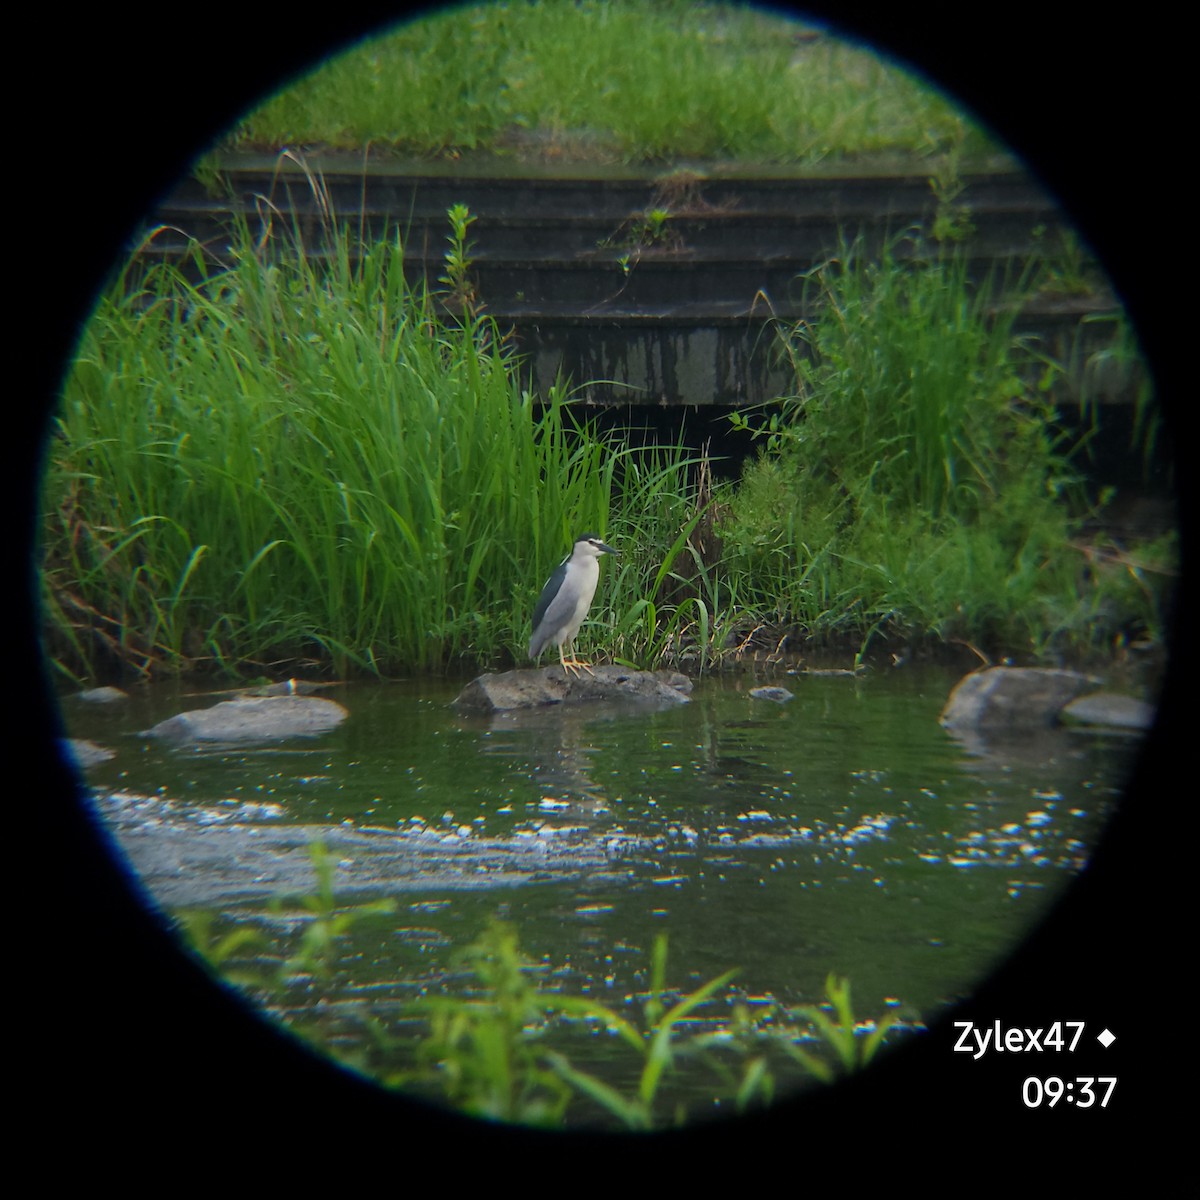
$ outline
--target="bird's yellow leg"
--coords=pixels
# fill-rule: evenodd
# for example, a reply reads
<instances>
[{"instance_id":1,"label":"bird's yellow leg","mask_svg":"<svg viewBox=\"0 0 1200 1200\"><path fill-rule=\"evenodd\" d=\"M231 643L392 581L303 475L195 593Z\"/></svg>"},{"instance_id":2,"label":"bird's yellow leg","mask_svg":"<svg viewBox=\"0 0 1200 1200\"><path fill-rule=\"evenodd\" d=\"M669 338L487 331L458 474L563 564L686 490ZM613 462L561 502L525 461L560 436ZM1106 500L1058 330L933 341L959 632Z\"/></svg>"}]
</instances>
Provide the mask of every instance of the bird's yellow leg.
<instances>
[{"instance_id":1,"label":"bird's yellow leg","mask_svg":"<svg viewBox=\"0 0 1200 1200\"><path fill-rule=\"evenodd\" d=\"M573 669L574 673L578 674L580 670L586 670L589 674L595 676L590 665L573 656L569 659L563 658L563 647L560 643L559 650L564 672Z\"/></svg>"}]
</instances>

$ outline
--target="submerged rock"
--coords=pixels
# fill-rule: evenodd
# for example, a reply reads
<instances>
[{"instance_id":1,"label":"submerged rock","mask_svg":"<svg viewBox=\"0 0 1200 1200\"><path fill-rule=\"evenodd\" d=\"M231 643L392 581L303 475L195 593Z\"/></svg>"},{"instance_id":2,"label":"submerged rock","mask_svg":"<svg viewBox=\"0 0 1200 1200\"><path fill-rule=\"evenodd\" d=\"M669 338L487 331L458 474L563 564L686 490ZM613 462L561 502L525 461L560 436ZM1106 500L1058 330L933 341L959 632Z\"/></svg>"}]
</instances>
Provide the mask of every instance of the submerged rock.
<instances>
[{"instance_id":1,"label":"submerged rock","mask_svg":"<svg viewBox=\"0 0 1200 1200\"><path fill-rule=\"evenodd\" d=\"M453 703L459 710L470 712L491 712L534 708L556 704L607 701L633 701L664 706L686 702L692 685L687 677L677 672L644 672L611 665L593 667L591 673L584 671L578 676L567 676L560 666L483 675L468 683Z\"/></svg>"},{"instance_id":2,"label":"submerged rock","mask_svg":"<svg viewBox=\"0 0 1200 1200\"><path fill-rule=\"evenodd\" d=\"M331 685L302 680L292 679L245 689L239 692L239 696L250 697L263 697L297 695L310 695L323 688Z\"/></svg>"},{"instance_id":3,"label":"submerged rock","mask_svg":"<svg viewBox=\"0 0 1200 1200\"><path fill-rule=\"evenodd\" d=\"M78 692L78 699L88 704L110 704L119 702L129 699L128 694L122 690L112 686L104 686Z\"/></svg>"},{"instance_id":4,"label":"submerged rock","mask_svg":"<svg viewBox=\"0 0 1200 1200\"><path fill-rule=\"evenodd\" d=\"M1053 669L994 667L965 676L954 688L940 717L942 725L953 730L984 730L999 734L1046 727L1054 724L1065 706L1081 694L1094 688L1099 681L1078 672Z\"/></svg>"},{"instance_id":5,"label":"submerged rock","mask_svg":"<svg viewBox=\"0 0 1200 1200\"><path fill-rule=\"evenodd\" d=\"M793 699L793 694L785 688L776 686L764 686L751 689L749 693L751 698L782 703Z\"/></svg>"},{"instance_id":6,"label":"submerged rock","mask_svg":"<svg viewBox=\"0 0 1200 1200\"><path fill-rule=\"evenodd\" d=\"M333 701L321 698L285 695L224 701L208 708L179 713L148 730L146 735L176 742L275 740L298 736L315 736L336 727L348 714L345 708Z\"/></svg>"},{"instance_id":7,"label":"submerged rock","mask_svg":"<svg viewBox=\"0 0 1200 1200\"><path fill-rule=\"evenodd\" d=\"M1155 715L1155 707L1134 697L1112 693L1099 692L1077 698L1064 707L1060 715L1064 723L1139 731L1147 730L1152 726Z\"/></svg>"},{"instance_id":8,"label":"submerged rock","mask_svg":"<svg viewBox=\"0 0 1200 1200\"><path fill-rule=\"evenodd\" d=\"M82 770L112 759L115 752L86 739L65 738L60 740L59 744L64 756Z\"/></svg>"}]
</instances>

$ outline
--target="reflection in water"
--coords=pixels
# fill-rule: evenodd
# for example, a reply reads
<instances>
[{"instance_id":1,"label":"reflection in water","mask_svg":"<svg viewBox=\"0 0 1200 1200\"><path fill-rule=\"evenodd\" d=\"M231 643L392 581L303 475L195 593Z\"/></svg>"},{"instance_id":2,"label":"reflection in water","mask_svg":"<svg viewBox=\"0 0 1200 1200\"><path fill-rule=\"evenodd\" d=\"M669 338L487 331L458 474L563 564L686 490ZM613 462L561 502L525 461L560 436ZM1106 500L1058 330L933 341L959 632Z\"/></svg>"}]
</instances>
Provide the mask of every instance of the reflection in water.
<instances>
[{"instance_id":1,"label":"reflection in water","mask_svg":"<svg viewBox=\"0 0 1200 1200\"><path fill-rule=\"evenodd\" d=\"M510 769L518 773L526 773L539 808L548 813L560 812L575 817L593 819L611 811L605 788L593 778L598 747L603 744L603 726L616 715L610 711L590 711L582 706L558 706L548 709L496 713L488 719L489 728L478 744L481 754L506 756L510 761Z\"/></svg>"}]
</instances>

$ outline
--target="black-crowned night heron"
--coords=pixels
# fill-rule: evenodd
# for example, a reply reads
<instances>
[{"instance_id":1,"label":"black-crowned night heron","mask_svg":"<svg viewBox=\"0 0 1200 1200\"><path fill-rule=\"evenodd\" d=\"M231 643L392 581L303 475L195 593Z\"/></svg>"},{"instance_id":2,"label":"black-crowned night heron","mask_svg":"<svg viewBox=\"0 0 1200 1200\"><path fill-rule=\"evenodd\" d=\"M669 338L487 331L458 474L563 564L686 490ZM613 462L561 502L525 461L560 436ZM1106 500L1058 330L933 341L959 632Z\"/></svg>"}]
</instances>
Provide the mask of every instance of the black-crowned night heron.
<instances>
[{"instance_id":1,"label":"black-crowned night heron","mask_svg":"<svg viewBox=\"0 0 1200 1200\"><path fill-rule=\"evenodd\" d=\"M564 673L591 668L577 659L564 657L563 646L572 644L592 603L599 577L598 559L601 555L619 553L589 532L577 538L570 553L557 568L542 590L533 617L533 631L529 646L530 658L537 659L545 647L552 643L557 644Z\"/></svg>"}]
</instances>

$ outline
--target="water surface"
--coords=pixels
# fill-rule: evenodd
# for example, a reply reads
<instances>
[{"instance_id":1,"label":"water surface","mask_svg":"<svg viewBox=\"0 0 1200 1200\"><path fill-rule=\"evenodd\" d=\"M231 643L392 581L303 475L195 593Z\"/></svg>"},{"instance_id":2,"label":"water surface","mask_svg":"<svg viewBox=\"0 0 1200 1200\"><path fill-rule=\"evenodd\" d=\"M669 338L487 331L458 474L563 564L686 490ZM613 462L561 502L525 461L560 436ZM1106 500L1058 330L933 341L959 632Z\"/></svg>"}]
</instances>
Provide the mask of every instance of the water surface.
<instances>
[{"instance_id":1,"label":"water surface","mask_svg":"<svg viewBox=\"0 0 1200 1200\"><path fill-rule=\"evenodd\" d=\"M409 998L463 986L452 956L498 916L516 923L524 952L545 965L550 986L620 1007L645 991L649 948L660 930L670 935L669 981L685 991L733 966L739 996L788 1005L817 1003L829 971L851 978L856 1011L867 1016L898 1005L917 1024L969 992L1014 947L1081 870L1116 802L1138 742L1125 736L1058 731L969 754L936 719L958 673L914 666L859 677L778 676L795 697L782 705L752 698L750 676L708 678L696 684L690 703L667 709L563 707L486 718L461 716L449 705L461 683L424 681L344 685L324 691L350 711L342 727L318 739L268 747L171 748L139 734L166 716L225 697L182 694L178 686L140 688L125 707L96 709L65 701L70 732L114 748L115 758L88 772L103 820L146 874L147 887L169 913L206 909L222 923L250 922L265 934L260 956L278 963L305 916L285 894L316 890L305 846L319 834L336 860L338 901L392 897L395 911L358 920L345 938L335 975L320 985L325 1001L367 1001L385 1022ZM291 829L294 884L282 888L262 866L268 847ZM223 837L219 870L188 866L187 850ZM148 855L168 831L174 839L168 869Z\"/></svg>"}]
</instances>

